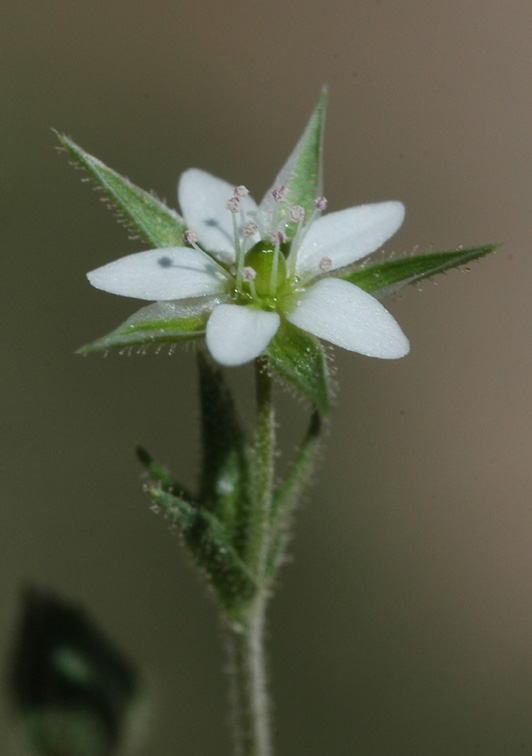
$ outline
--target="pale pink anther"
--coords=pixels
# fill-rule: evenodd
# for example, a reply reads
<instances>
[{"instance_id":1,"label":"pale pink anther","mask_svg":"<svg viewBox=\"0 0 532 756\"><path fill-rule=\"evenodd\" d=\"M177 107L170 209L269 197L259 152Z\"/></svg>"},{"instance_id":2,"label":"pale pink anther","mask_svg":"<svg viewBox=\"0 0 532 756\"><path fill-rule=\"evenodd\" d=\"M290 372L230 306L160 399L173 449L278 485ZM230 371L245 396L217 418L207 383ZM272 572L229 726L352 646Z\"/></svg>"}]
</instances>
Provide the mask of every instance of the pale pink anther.
<instances>
[{"instance_id":1,"label":"pale pink anther","mask_svg":"<svg viewBox=\"0 0 532 756\"><path fill-rule=\"evenodd\" d=\"M242 232L245 237L252 237L258 230L258 224L253 221L249 221L242 227Z\"/></svg>"},{"instance_id":2,"label":"pale pink anther","mask_svg":"<svg viewBox=\"0 0 532 756\"><path fill-rule=\"evenodd\" d=\"M184 232L183 237L184 241L188 244L193 245L197 242L197 237L196 233L192 230L188 229Z\"/></svg>"},{"instance_id":3,"label":"pale pink anther","mask_svg":"<svg viewBox=\"0 0 532 756\"><path fill-rule=\"evenodd\" d=\"M288 215L291 220L297 223L301 222L304 218L305 214L305 211L303 207L299 205L293 205L288 208Z\"/></svg>"},{"instance_id":4,"label":"pale pink anther","mask_svg":"<svg viewBox=\"0 0 532 756\"><path fill-rule=\"evenodd\" d=\"M234 193L235 197L242 198L246 197L249 193L249 191L245 186L241 185L234 189Z\"/></svg>"},{"instance_id":5,"label":"pale pink anther","mask_svg":"<svg viewBox=\"0 0 532 756\"><path fill-rule=\"evenodd\" d=\"M240 210L241 202L240 197L235 196L231 198L226 202L226 209L232 213L236 213Z\"/></svg>"},{"instance_id":6,"label":"pale pink anther","mask_svg":"<svg viewBox=\"0 0 532 756\"><path fill-rule=\"evenodd\" d=\"M272 243L277 244L277 243L282 244L286 242L287 241L287 237L286 236L282 230L277 230L271 235L270 239Z\"/></svg>"},{"instance_id":7,"label":"pale pink anther","mask_svg":"<svg viewBox=\"0 0 532 756\"><path fill-rule=\"evenodd\" d=\"M320 212L324 212L326 210L327 206L327 199L324 197L318 197L315 201L315 205L316 209Z\"/></svg>"},{"instance_id":8,"label":"pale pink anther","mask_svg":"<svg viewBox=\"0 0 532 756\"><path fill-rule=\"evenodd\" d=\"M324 272L331 270L332 266L332 261L329 257L324 257L320 260L319 264L319 268Z\"/></svg>"},{"instance_id":9,"label":"pale pink anther","mask_svg":"<svg viewBox=\"0 0 532 756\"><path fill-rule=\"evenodd\" d=\"M287 192L287 190L286 186L282 185L278 187L277 187L272 190L272 195L273 199L277 202L280 202L284 200L286 196Z\"/></svg>"},{"instance_id":10,"label":"pale pink anther","mask_svg":"<svg viewBox=\"0 0 532 756\"><path fill-rule=\"evenodd\" d=\"M254 280L256 276L256 272L252 267L248 266L247 266L242 269L242 277L243 281L248 282Z\"/></svg>"}]
</instances>

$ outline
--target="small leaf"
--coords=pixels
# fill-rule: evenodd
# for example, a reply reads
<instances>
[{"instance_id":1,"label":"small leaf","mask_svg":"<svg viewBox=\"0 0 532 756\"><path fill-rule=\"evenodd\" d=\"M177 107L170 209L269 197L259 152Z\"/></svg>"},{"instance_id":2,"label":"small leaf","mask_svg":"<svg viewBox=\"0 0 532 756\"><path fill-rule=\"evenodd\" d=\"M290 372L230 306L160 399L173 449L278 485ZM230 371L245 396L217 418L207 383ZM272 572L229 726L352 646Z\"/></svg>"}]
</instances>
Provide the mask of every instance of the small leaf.
<instances>
[{"instance_id":1,"label":"small leaf","mask_svg":"<svg viewBox=\"0 0 532 756\"><path fill-rule=\"evenodd\" d=\"M352 271L341 276L345 280L350 282L367 292L373 293L380 298L389 294L407 285L442 272L464 265L494 251L498 245L486 245L481 247L421 255L393 260Z\"/></svg>"},{"instance_id":2,"label":"small leaf","mask_svg":"<svg viewBox=\"0 0 532 756\"><path fill-rule=\"evenodd\" d=\"M69 154L74 157L104 191L117 208L128 224L153 248L183 246L183 234L186 229L184 222L177 212L169 208L161 201L148 192L144 191L86 152L66 136L58 134L58 138Z\"/></svg>"},{"instance_id":3,"label":"small leaf","mask_svg":"<svg viewBox=\"0 0 532 756\"><path fill-rule=\"evenodd\" d=\"M315 208L315 201L322 191L322 154L324 127L327 103L327 93L324 89L302 136L285 164L277 176L274 183L263 199L261 205L261 210L268 214L274 214L273 228L278 225L278 218L275 217L280 210L280 205L272 198L271 191L283 185L287 190L285 200L288 205L301 205L305 211L305 220L309 220ZM288 239L293 238L297 227L295 223L290 225L285 231Z\"/></svg>"},{"instance_id":4,"label":"small leaf","mask_svg":"<svg viewBox=\"0 0 532 756\"><path fill-rule=\"evenodd\" d=\"M300 498L302 489L308 481L313 469L316 455L320 447L323 422L319 412L313 411L307 432L285 479L275 492L271 512L271 520L273 525L286 516Z\"/></svg>"},{"instance_id":5,"label":"small leaf","mask_svg":"<svg viewBox=\"0 0 532 756\"><path fill-rule=\"evenodd\" d=\"M183 497L190 501L194 498L186 488L179 483L169 471L149 454L150 453L140 445L136 447L136 454L139 461L145 468L153 483L158 484L163 490L176 496Z\"/></svg>"},{"instance_id":6,"label":"small leaf","mask_svg":"<svg viewBox=\"0 0 532 756\"><path fill-rule=\"evenodd\" d=\"M153 499L174 522L182 534L185 542L199 567L204 571L207 579L217 591L226 612L229 617L253 597L257 591L256 581L231 544L223 525L214 514L200 507L193 506L185 500L158 489L154 489L150 492Z\"/></svg>"},{"instance_id":7,"label":"small leaf","mask_svg":"<svg viewBox=\"0 0 532 756\"><path fill-rule=\"evenodd\" d=\"M222 371L200 352L198 356L198 365L200 376L200 391L202 426L202 443L203 455L200 482L200 499L203 506L216 514L232 535L233 544L239 552L245 533L250 501L250 457L243 432L238 419L234 402L224 379Z\"/></svg>"},{"instance_id":8,"label":"small leaf","mask_svg":"<svg viewBox=\"0 0 532 756\"><path fill-rule=\"evenodd\" d=\"M321 445L321 435L323 423L319 412L313 411L307 432L303 441L285 479L275 492L273 500L271 514L272 540L267 565L269 576L273 578L279 566L281 565L289 538L289 530L290 520L295 507L301 499L303 489L308 484L314 468L317 455Z\"/></svg>"},{"instance_id":9,"label":"small leaf","mask_svg":"<svg viewBox=\"0 0 532 756\"><path fill-rule=\"evenodd\" d=\"M193 300L160 301L142 308L129 318L120 326L109 334L78 349L78 353L83 354L107 350L113 348L121 348L147 345L161 343L172 343L195 339L203 336L206 322L214 305L220 301L220 297L209 296Z\"/></svg>"},{"instance_id":10,"label":"small leaf","mask_svg":"<svg viewBox=\"0 0 532 756\"><path fill-rule=\"evenodd\" d=\"M327 414L331 408L331 392L328 368L323 348L318 340L282 319L280 328L268 347L266 354L270 363L281 376L296 386L322 413Z\"/></svg>"}]
</instances>

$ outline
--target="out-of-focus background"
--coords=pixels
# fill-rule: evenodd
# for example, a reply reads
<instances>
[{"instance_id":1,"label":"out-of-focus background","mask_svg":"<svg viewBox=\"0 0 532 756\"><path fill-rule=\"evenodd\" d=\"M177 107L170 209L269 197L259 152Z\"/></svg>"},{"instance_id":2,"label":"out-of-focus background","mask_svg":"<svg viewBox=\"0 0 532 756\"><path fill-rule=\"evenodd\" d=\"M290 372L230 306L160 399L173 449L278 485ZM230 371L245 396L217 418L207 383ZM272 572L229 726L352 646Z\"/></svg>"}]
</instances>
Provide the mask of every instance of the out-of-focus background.
<instances>
[{"instance_id":1,"label":"out-of-focus background","mask_svg":"<svg viewBox=\"0 0 532 756\"><path fill-rule=\"evenodd\" d=\"M174 206L178 173L193 165L250 188L259 198L297 140L325 82L331 94L325 146L325 178L330 210L387 199L401 199L408 209L404 227L385 247L398 254L504 241L497 255L386 302L412 342L411 356L392 363L338 351L336 365L341 390L318 481L299 514L292 563L285 569L270 619L271 674L278 754L496 755L532 754L532 371L531 344L532 7L529 0L449 0L377 0L188 2L4 0L0 12L0 211L2 235L2 469L0 475L0 654L5 661L25 581L48 585L85 606L144 672L152 700L148 734L139 754L230 754L222 648L213 607L163 520L150 512L132 449L140 441L192 485L199 452L193 352L179 349L175 355L76 358L74 348L110 330L134 311L138 303L91 290L84 272L143 247L129 237L55 146L53 126L144 188L153 189ZM297 444L305 411L280 391L280 403L291 424L280 429L287 456ZM231 373L247 418L252 407L247 369ZM7 755L13 724L5 705L1 714Z\"/></svg>"}]
</instances>

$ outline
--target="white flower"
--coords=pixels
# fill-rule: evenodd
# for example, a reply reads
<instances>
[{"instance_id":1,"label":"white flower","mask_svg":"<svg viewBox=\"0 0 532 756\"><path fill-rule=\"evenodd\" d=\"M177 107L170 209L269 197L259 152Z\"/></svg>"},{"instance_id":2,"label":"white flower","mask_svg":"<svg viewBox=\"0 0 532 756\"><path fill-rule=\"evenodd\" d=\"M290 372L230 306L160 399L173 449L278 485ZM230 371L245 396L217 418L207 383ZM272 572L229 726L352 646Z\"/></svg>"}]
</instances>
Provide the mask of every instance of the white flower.
<instances>
[{"instance_id":1,"label":"white flower","mask_svg":"<svg viewBox=\"0 0 532 756\"><path fill-rule=\"evenodd\" d=\"M400 358L409 352L409 343L396 321L374 297L334 274L376 250L400 227L404 217L404 206L398 202L386 202L355 207L321 216L327 201L322 197L316 197L315 209L309 219L300 205L286 205L284 186L273 187L258 207L243 185L235 187L199 169L190 169L180 177L178 199L187 229L184 235L185 246L154 249L124 257L89 273L91 285L108 292L153 301L185 300L193 309L195 301L204 311L206 302L212 310L206 326L206 345L216 361L227 366L244 364L262 354L276 333L283 318L304 331L346 349L379 358Z\"/></svg>"}]
</instances>

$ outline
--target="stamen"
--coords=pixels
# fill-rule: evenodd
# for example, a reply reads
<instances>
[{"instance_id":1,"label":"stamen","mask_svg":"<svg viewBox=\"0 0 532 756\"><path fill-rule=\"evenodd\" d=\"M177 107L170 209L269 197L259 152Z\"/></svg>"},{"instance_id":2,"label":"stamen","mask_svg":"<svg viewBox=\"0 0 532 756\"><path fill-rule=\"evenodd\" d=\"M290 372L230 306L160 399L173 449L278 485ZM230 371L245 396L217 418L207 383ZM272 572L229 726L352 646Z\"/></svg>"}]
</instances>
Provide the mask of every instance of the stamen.
<instances>
[{"instance_id":1,"label":"stamen","mask_svg":"<svg viewBox=\"0 0 532 756\"><path fill-rule=\"evenodd\" d=\"M237 196L232 196L226 203L226 208L232 215L233 231L235 252L236 264L236 287L240 288L242 281L242 271L244 255L240 242L236 218L236 215L241 208L241 199Z\"/></svg>"},{"instance_id":2,"label":"stamen","mask_svg":"<svg viewBox=\"0 0 532 756\"><path fill-rule=\"evenodd\" d=\"M241 202L240 211L240 230L243 234L243 229L246 224L246 214L242 203ZM245 247L243 244L243 252L245 255Z\"/></svg>"},{"instance_id":3,"label":"stamen","mask_svg":"<svg viewBox=\"0 0 532 756\"><path fill-rule=\"evenodd\" d=\"M290 251L287 260L287 267L290 275L294 275L297 252L302 234L304 215L305 217L305 209L299 205L292 205L287 210L287 214L290 220L297 223L297 227L296 232L290 246Z\"/></svg>"},{"instance_id":4,"label":"stamen","mask_svg":"<svg viewBox=\"0 0 532 756\"><path fill-rule=\"evenodd\" d=\"M286 236L282 230L278 230L271 234L270 239L272 243L277 244L277 243L282 244L286 242L287 240Z\"/></svg>"},{"instance_id":5,"label":"stamen","mask_svg":"<svg viewBox=\"0 0 532 756\"><path fill-rule=\"evenodd\" d=\"M197 242L197 237L196 233L192 230L188 229L184 232L183 237L184 241L192 246L195 246Z\"/></svg>"},{"instance_id":6,"label":"stamen","mask_svg":"<svg viewBox=\"0 0 532 756\"><path fill-rule=\"evenodd\" d=\"M253 299L257 300L257 295L254 280L257 274L255 270L249 266L245 266L242 271L242 275L243 281L247 283L250 289L251 294Z\"/></svg>"},{"instance_id":7,"label":"stamen","mask_svg":"<svg viewBox=\"0 0 532 756\"><path fill-rule=\"evenodd\" d=\"M226 209L233 213L233 214L237 213L240 209L241 205L241 199L237 196L232 196L226 203Z\"/></svg>"},{"instance_id":8,"label":"stamen","mask_svg":"<svg viewBox=\"0 0 532 756\"><path fill-rule=\"evenodd\" d=\"M255 279L257 275L255 269L250 266L245 266L243 269L242 273L243 281L245 282L249 282Z\"/></svg>"},{"instance_id":9,"label":"stamen","mask_svg":"<svg viewBox=\"0 0 532 756\"><path fill-rule=\"evenodd\" d=\"M316 198L314 210L305 226L299 225L291 245L290 253L288 258L290 271L294 274L297 255L297 251L309 229L319 213L323 212L327 206L327 199L322 196ZM320 263L320 268L322 262L329 259L325 257Z\"/></svg>"},{"instance_id":10,"label":"stamen","mask_svg":"<svg viewBox=\"0 0 532 756\"><path fill-rule=\"evenodd\" d=\"M249 221L245 223L242 229L242 232L245 237L251 237L256 234L259 229L258 224L254 221Z\"/></svg>"},{"instance_id":11,"label":"stamen","mask_svg":"<svg viewBox=\"0 0 532 756\"><path fill-rule=\"evenodd\" d=\"M222 273L224 278L231 278L231 276L226 269L222 266L218 260L208 253L201 249L197 243L197 234L191 229L187 229L183 235L184 242L191 245L196 251L208 256L217 269L216 273L220 278Z\"/></svg>"},{"instance_id":12,"label":"stamen","mask_svg":"<svg viewBox=\"0 0 532 756\"><path fill-rule=\"evenodd\" d=\"M303 220L305 215L305 211L303 207L299 205L293 205L288 207L287 212L288 216L290 220L297 223L301 223Z\"/></svg>"},{"instance_id":13,"label":"stamen","mask_svg":"<svg viewBox=\"0 0 532 756\"><path fill-rule=\"evenodd\" d=\"M261 238L266 238L266 230L264 226L265 219L262 214L259 210L248 210L247 213L248 216L254 218L257 225L259 234Z\"/></svg>"},{"instance_id":14,"label":"stamen","mask_svg":"<svg viewBox=\"0 0 532 756\"><path fill-rule=\"evenodd\" d=\"M240 244L236 218L236 213L232 213L233 226L234 244L235 248L236 266L236 287L240 289L242 282L242 271L245 253Z\"/></svg>"},{"instance_id":15,"label":"stamen","mask_svg":"<svg viewBox=\"0 0 532 756\"><path fill-rule=\"evenodd\" d=\"M277 287L278 267L281 241L281 236L285 236L282 233L278 233L276 242L274 250L274 256L272 266L270 281L270 295L275 298Z\"/></svg>"},{"instance_id":16,"label":"stamen","mask_svg":"<svg viewBox=\"0 0 532 756\"><path fill-rule=\"evenodd\" d=\"M249 191L245 186L241 185L234 189L234 196L238 198L242 198L246 197L249 193Z\"/></svg>"},{"instance_id":17,"label":"stamen","mask_svg":"<svg viewBox=\"0 0 532 756\"><path fill-rule=\"evenodd\" d=\"M306 234L306 231L314 221L319 214L320 213L325 211L327 207L328 202L325 197L318 197L315 201L315 206L310 218L307 223L305 229Z\"/></svg>"},{"instance_id":18,"label":"stamen","mask_svg":"<svg viewBox=\"0 0 532 756\"><path fill-rule=\"evenodd\" d=\"M283 185L275 188L271 192L273 199L277 202L281 202L285 199L287 192L287 187Z\"/></svg>"},{"instance_id":19,"label":"stamen","mask_svg":"<svg viewBox=\"0 0 532 756\"><path fill-rule=\"evenodd\" d=\"M328 272L332 267L332 261L329 257L324 257L320 260L319 265L320 269L324 272Z\"/></svg>"}]
</instances>

